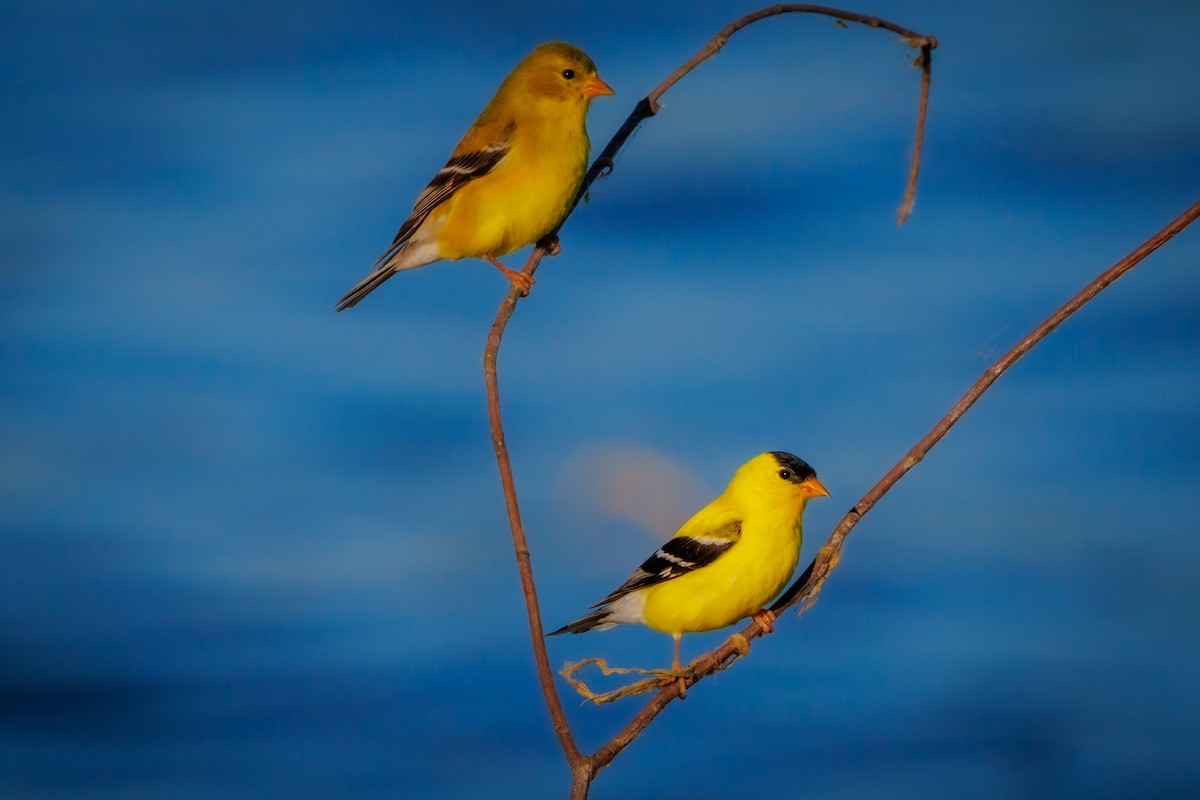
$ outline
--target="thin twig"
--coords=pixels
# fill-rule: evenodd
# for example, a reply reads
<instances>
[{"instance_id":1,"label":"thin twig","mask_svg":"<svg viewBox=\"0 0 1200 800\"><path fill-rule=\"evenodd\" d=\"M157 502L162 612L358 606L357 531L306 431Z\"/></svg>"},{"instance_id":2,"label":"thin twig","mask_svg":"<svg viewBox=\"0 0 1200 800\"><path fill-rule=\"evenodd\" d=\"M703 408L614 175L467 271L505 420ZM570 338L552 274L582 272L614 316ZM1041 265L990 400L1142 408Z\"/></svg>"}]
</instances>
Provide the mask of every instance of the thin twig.
<instances>
[{"instance_id":1,"label":"thin twig","mask_svg":"<svg viewBox=\"0 0 1200 800\"><path fill-rule=\"evenodd\" d=\"M885 494L935 446L990 386L1022 357L1067 319L1102 291L1194 221L1200 216L1200 200L1177 218L1113 266L1098 276L1082 290L1035 328L1015 346L985 371L948 413L842 518L812 563L770 608L777 613L803 602L800 614L813 605L823 584L838 563L845 540L855 526ZM649 724L678 694L678 686L672 685L651 699L620 733L590 757L596 771L603 768ZM759 623L753 622L721 645L693 662L694 673L685 682L690 686L745 653L744 643L766 633Z\"/></svg>"},{"instance_id":2,"label":"thin twig","mask_svg":"<svg viewBox=\"0 0 1200 800\"><path fill-rule=\"evenodd\" d=\"M502 426L497 373L498 353L504 331L521 296L515 285L502 302L489 334L484 356L484 369L492 440L500 473L526 607L539 682L558 738L572 772L572 798L586 798L589 786L597 770L611 761L611 756L601 762L581 754L570 730L555 685L547 654L528 545L521 519L513 475ZM820 6L797 4L778 4L744 16L722 29L709 43L638 103L632 113L589 168L570 210L556 228L534 248L521 272L533 276L544 257L550 250L559 230L598 177L612 170L616 154L641 122L659 112L658 101L667 90L697 66L720 50L734 33L758 20L787 13L816 13L898 33L912 46L922 48L923 55L922 97L918 119L918 135L906 198L915 193L916 161L919 157L929 85L929 53L937 44L935 37L921 35L882 19Z\"/></svg>"},{"instance_id":3,"label":"thin twig","mask_svg":"<svg viewBox=\"0 0 1200 800\"><path fill-rule=\"evenodd\" d=\"M815 603L822 584L838 562L845 539L858 522L895 483L916 465L999 377L1068 318L1102 291L1185 228L1200 215L1200 200L1140 246L1100 275L1040 324L988 369L981 376L937 425L904 456L840 521L810 567L771 607L778 612L801 602L805 609Z\"/></svg>"},{"instance_id":4,"label":"thin twig","mask_svg":"<svg viewBox=\"0 0 1200 800\"><path fill-rule=\"evenodd\" d=\"M504 329L515 310L518 293L514 288L501 304L498 314L489 334L484 356L484 370L492 441L499 468L529 625L539 680L555 731L574 775L587 765L587 760L578 749L573 737L554 684L553 672L550 668L528 546L520 514L514 480L501 420L497 365L498 353Z\"/></svg>"},{"instance_id":5,"label":"thin twig","mask_svg":"<svg viewBox=\"0 0 1200 800\"><path fill-rule=\"evenodd\" d=\"M931 79L932 50L939 46L935 36L920 34L886 20L823 6L802 4L777 4L749 14L729 24L711 39L708 44L678 68L635 105L634 109L590 166L569 211L546 239L553 239L597 179L612 172L617 154L641 123L661 111L658 100L681 79L721 50L733 34L759 20L788 13L811 13L891 31L901 36L908 45L922 50L913 63L922 69L922 74L913 153L903 199L898 215L898 224L905 224L914 203L924 138ZM530 275L534 274L549 248L540 242L531 254L522 271Z\"/></svg>"},{"instance_id":6,"label":"thin twig","mask_svg":"<svg viewBox=\"0 0 1200 800\"><path fill-rule=\"evenodd\" d=\"M901 35L911 47L934 49L937 45L936 37L920 34L880 18L818 5L802 4L778 4L751 13L729 24L715 35L708 44L655 88L649 95L650 114L658 113L659 107L657 101L666 91L701 63L722 49L733 34L753 23L769 17L790 13L809 13L828 16L874 28L882 28Z\"/></svg>"},{"instance_id":7,"label":"thin twig","mask_svg":"<svg viewBox=\"0 0 1200 800\"><path fill-rule=\"evenodd\" d=\"M588 189L596 179L611 172L614 167L616 154L641 123L661 110L659 100L665 92L702 63L718 53L735 33L759 20L788 13L809 13L829 16L842 20L891 31L903 37L909 46L922 49L913 65L923 68L914 150L899 221L901 225L906 220L915 195L919 162L923 141L931 73L931 51L937 47L937 37L917 33L883 19L816 5L798 4L777 4L749 14L729 24L715 35L708 44L677 69L640 101L605 148L590 167L572 208L586 195Z\"/></svg>"},{"instance_id":8,"label":"thin twig","mask_svg":"<svg viewBox=\"0 0 1200 800\"><path fill-rule=\"evenodd\" d=\"M909 174L903 201L898 211L898 224L903 225L910 214L914 203L925 132L931 76L931 50L935 43L922 45L920 54L913 64L922 68L920 96L913 152L910 164Z\"/></svg>"}]
</instances>

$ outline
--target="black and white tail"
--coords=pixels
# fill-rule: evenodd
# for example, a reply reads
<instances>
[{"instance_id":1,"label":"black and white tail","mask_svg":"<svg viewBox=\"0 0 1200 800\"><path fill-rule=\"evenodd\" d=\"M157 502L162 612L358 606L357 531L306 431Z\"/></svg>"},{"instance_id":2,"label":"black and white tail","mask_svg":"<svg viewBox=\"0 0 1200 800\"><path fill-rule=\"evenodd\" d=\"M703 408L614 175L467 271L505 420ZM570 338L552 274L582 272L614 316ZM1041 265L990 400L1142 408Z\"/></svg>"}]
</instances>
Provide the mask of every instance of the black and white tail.
<instances>
[{"instance_id":1,"label":"black and white tail","mask_svg":"<svg viewBox=\"0 0 1200 800\"><path fill-rule=\"evenodd\" d=\"M551 636L566 633L578 634L595 629L604 630L613 626L616 622L608 620L611 614L611 607L605 607L592 612L546 635Z\"/></svg>"},{"instance_id":2,"label":"black and white tail","mask_svg":"<svg viewBox=\"0 0 1200 800\"><path fill-rule=\"evenodd\" d=\"M381 285L397 271L389 263L377 268L345 295L338 303L336 307L336 313L352 307L362 300L365 296Z\"/></svg>"}]
</instances>

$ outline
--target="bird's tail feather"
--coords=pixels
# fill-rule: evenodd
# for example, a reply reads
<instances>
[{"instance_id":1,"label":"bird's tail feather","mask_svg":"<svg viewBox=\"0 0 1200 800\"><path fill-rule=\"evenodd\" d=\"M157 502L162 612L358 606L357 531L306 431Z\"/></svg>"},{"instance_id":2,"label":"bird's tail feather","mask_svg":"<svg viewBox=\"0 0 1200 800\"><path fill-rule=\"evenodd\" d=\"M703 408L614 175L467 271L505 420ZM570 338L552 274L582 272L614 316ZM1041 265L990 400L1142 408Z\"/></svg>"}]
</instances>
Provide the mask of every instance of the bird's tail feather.
<instances>
[{"instance_id":1,"label":"bird's tail feather","mask_svg":"<svg viewBox=\"0 0 1200 800\"><path fill-rule=\"evenodd\" d=\"M377 268L362 281L341 298L336 307L336 313L354 306L368 294L377 288L395 273L395 269L389 264Z\"/></svg>"},{"instance_id":2,"label":"bird's tail feather","mask_svg":"<svg viewBox=\"0 0 1200 800\"><path fill-rule=\"evenodd\" d=\"M615 623L608 620L612 610L607 607L592 612L546 635L551 636L566 633L578 634L592 630L602 630L612 627Z\"/></svg>"}]
</instances>

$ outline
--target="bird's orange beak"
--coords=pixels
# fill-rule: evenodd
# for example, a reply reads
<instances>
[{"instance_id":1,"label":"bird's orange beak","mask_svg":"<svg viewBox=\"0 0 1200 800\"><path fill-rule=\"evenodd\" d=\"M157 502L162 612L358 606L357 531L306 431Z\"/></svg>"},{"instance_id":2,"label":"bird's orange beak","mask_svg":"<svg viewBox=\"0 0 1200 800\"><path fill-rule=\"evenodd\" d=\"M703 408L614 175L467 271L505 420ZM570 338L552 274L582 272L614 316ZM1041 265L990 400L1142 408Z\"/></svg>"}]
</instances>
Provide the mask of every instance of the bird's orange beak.
<instances>
[{"instance_id":1,"label":"bird's orange beak","mask_svg":"<svg viewBox=\"0 0 1200 800\"><path fill-rule=\"evenodd\" d=\"M615 93L599 76L595 76L582 86L582 92L584 96L590 98L600 96L615 95Z\"/></svg>"},{"instance_id":2,"label":"bird's orange beak","mask_svg":"<svg viewBox=\"0 0 1200 800\"><path fill-rule=\"evenodd\" d=\"M819 482L816 477L811 477L802 481L799 485L810 497L823 497L830 498L831 496L827 489Z\"/></svg>"}]
</instances>

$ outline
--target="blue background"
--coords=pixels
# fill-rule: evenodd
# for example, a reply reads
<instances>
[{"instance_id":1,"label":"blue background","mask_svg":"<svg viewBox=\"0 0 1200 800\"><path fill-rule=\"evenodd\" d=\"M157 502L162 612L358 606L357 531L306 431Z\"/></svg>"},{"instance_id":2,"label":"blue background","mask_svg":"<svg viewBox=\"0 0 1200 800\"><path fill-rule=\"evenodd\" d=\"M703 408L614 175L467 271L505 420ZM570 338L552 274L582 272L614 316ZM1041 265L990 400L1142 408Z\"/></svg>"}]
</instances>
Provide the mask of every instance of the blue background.
<instances>
[{"instance_id":1,"label":"blue background","mask_svg":"<svg viewBox=\"0 0 1200 800\"><path fill-rule=\"evenodd\" d=\"M700 1L681 14L648 4L296 2L15 2L0 10L0 281L0 793L7 797L563 797L568 777L537 688L485 414L480 353L506 282L483 262L444 263L398 276L349 313L333 315L333 302L361 278L502 76L538 41L565 38L587 49L618 96L595 101L589 124L598 149L647 91L752 3ZM563 232L564 255L546 262L500 353L506 422L548 626L566 623L617 583L754 453L783 448L810 460L836 498L809 507L805 561L839 518L949 407L990 362L1093 277L1150 236L1200 196L1200 108L1195 3L921 2L854 7L939 36L921 187L912 221L896 226L920 80L910 50L888 33L797 16L758 23L671 92ZM1200 472L1200 229L1187 229L1018 364L858 528L817 606L667 712L597 780L593 797L1191 797L1200 793L1200 532L1196 523ZM663 666L671 640L641 628L550 640L552 662L598 655L620 664ZM564 686L567 709L585 751L599 746L637 707L582 707ZM689 658L724 635L685 637Z\"/></svg>"}]
</instances>

